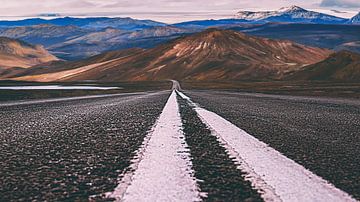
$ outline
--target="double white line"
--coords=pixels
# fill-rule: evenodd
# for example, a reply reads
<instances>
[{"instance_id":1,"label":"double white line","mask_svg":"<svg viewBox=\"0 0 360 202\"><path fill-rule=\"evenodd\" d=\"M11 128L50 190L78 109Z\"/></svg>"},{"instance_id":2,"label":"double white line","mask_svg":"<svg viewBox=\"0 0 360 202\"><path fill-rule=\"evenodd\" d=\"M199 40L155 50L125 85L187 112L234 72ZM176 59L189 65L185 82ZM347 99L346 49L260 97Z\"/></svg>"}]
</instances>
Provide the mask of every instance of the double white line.
<instances>
[{"instance_id":1,"label":"double white line","mask_svg":"<svg viewBox=\"0 0 360 202\"><path fill-rule=\"evenodd\" d=\"M262 196L265 201L287 201L291 202L298 201L324 201L328 202L349 201L357 201L349 195L303 167L257 139L218 115L202 108L193 103L190 98L179 92L180 96L194 106L198 115L227 150L238 161L240 169L248 173L247 177ZM147 137L132 166L135 171L126 173L118 187L110 196L115 198L119 201L200 201L200 193L193 174L192 167L183 133L178 104L176 98L176 91L174 90L169 99L153 130Z\"/></svg>"}]
</instances>

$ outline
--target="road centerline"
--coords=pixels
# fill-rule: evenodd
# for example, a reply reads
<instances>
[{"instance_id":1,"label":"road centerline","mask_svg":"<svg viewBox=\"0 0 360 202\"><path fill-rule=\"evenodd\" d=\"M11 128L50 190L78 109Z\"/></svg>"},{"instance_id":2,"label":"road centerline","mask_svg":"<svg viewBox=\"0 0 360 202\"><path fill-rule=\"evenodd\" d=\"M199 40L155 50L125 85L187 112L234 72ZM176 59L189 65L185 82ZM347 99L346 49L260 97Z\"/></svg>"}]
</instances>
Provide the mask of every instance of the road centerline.
<instances>
[{"instance_id":1,"label":"road centerline","mask_svg":"<svg viewBox=\"0 0 360 202\"><path fill-rule=\"evenodd\" d=\"M132 167L135 171L130 171L125 174L117 188L111 193L107 194L109 198L114 198L118 201L144 201L146 197L147 201L200 201L198 187L191 168L191 162L189 154L182 129L182 124L175 92L173 90L158 120L151 131L145 139L142 147L137 151L137 156L134 160Z\"/></svg>"}]
</instances>

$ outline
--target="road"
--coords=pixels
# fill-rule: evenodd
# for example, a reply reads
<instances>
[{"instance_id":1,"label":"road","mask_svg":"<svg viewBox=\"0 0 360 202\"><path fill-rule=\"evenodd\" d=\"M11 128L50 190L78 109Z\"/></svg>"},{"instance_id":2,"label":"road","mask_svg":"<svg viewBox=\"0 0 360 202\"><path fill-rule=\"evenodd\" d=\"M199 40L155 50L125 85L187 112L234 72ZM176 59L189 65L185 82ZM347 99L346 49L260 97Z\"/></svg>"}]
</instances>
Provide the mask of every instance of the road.
<instances>
[{"instance_id":1,"label":"road","mask_svg":"<svg viewBox=\"0 0 360 202\"><path fill-rule=\"evenodd\" d=\"M192 100L207 109L216 113L247 132L301 165L334 184L338 187L360 198L360 104L360 100L332 99L276 95L252 94L247 93L204 91L185 91L185 94L192 98Z\"/></svg>"},{"instance_id":2,"label":"road","mask_svg":"<svg viewBox=\"0 0 360 202\"><path fill-rule=\"evenodd\" d=\"M61 99L57 101L43 102L25 104L0 107L1 124L0 129L0 201L18 201L22 200L29 201L34 200L38 201L85 200L91 196L107 192L117 186L117 178L130 164L133 154L140 145L161 112L170 91L165 92L128 94L101 97L97 96L86 99Z\"/></svg>"},{"instance_id":3,"label":"road","mask_svg":"<svg viewBox=\"0 0 360 202\"><path fill-rule=\"evenodd\" d=\"M114 199L118 201L299 201L355 201L360 198L359 186L360 176L360 141L358 133L360 129L360 102L353 100L331 100L327 99L211 91L192 91L182 90L178 82L173 81L172 91L149 92L99 96L18 102L9 102L0 104L0 118L3 122L0 126L0 201L74 201Z\"/></svg>"}]
</instances>

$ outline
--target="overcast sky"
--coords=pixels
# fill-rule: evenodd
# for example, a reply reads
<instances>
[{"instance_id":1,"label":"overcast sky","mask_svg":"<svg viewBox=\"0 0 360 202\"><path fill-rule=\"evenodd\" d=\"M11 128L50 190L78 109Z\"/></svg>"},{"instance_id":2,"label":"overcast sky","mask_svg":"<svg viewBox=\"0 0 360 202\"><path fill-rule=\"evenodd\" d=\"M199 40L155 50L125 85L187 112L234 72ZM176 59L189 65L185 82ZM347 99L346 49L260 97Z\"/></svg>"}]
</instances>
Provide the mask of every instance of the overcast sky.
<instances>
[{"instance_id":1,"label":"overcast sky","mask_svg":"<svg viewBox=\"0 0 360 202\"><path fill-rule=\"evenodd\" d=\"M199 19L215 19L219 18L230 17L240 10L273 10L292 5L297 5L307 9L325 12L340 16L349 17L360 11L360 0L16 0L0 0L0 12L1 18L9 18L9 16L26 17L47 13L58 13L65 16L67 15L76 16L82 15L85 16L126 16L143 19L152 19L170 23L174 22ZM335 12L331 10L336 10L342 12Z\"/></svg>"}]
</instances>

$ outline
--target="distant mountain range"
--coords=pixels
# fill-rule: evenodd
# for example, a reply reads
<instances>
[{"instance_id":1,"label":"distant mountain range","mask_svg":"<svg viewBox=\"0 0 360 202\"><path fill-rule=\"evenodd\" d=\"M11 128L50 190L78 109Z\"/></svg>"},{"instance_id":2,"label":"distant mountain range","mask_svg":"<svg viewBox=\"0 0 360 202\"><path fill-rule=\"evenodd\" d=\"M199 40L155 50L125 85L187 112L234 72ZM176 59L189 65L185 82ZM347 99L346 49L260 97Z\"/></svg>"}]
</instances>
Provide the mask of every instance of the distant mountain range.
<instances>
[{"instance_id":1,"label":"distant mountain range","mask_svg":"<svg viewBox=\"0 0 360 202\"><path fill-rule=\"evenodd\" d=\"M102 29L96 29L84 28L72 25L61 26L45 24L47 25L39 25L14 27L0 28L0 36L20 39L35 44L42 44L51 52L62 59L71 60L83 59L95 55L108 51L114 50L125 49L134 47L145 48L151 48L159 44L194 31L192 30L170 26L166 26L152 27L135 31L123 30L110 27Z\"/></svg>"},{"instance_id":2,"label":"distant mountain range","mask_svg":"<svg viewBox=\"0 0 360 202\"><path fill-rule=\"evenodd\" d=\"M352 24L359 24L360 26L360 11L357 15L350 19L349 23Z\"/></svg>"},{"instance_id":3,"label":"distant mountain range","mask_svg":"<svg viewBox=\"0 0 360 202\"><path fill-rule=\"evenodd\" d=\"M90 32L82 36L70 39L58 44L54 45L48 47L50 51L54 52L54 54L61 56L64 58L73 59L84 58L98 54L108 51L132 48L151 48L155 46L165 42L181 36L191 32L190 30L169 26L163 26L159 27L154 27L146 29L136 31L132 32L109 28L102 30ZM63 52L66 55L62 55Z\"/></svg>"},{"instance_id":4,"label":"distant mountain range","mask_svg":"<svg viewBox=\"0 0 360 202\"><path fill-rule=\"evenodd\" d=\"M295 23L318 24L360 24L359 20L359 16L355 16L351 19L342 18L330 15L312 11L307 10L303 8L295 6L288 7L282 8L276 11L261 11L257 12L251 11L240 11L234 15L233 19L207 20L202 20L185 22L174 24L176 26L187 28L191 28L206 29L210 27L218 26L226 26L244 24L253 24L276 23Z\"/></svg>"},{"instance_id":5,"label":"distant mountain range","mask_svg":"<svg viewBox=\"0 0 360 202\"><path fill-rule=\"evenodd\" d=\"M340 24L347 23L348 19L341 18L321 13L310 11L297 6L292 6L290 7L286 7L276 11L266 11L260 12L242 11L238 12L235 16L236 19L259 22L278 22L299 23L306 23L329 24Z\"/></svg>"},{"instance_id":6,"label":"distant mountain range","mask_svg":"<svg viewBox=\"0 0 360 202\"><path fill-rule=\"evenodd\" d=\"M355 52L360 53L360 35L359 14L350 19L346 19L306 10L295 6L274 11L258 12L241 11L236 14L236 18L230 19L195 21L179 23L171 25L149 20L139 20L128 18L57 18L52 20L34 19L15 21L0 21L0 62L0 78L10 78L44 81L67 81L88 80L111 81L134 80L154 80L172 78L182 80L265 80L292 78L296 80L316 78L310 74L315 72L327 79L354 79L350 74L358 75L358 56ZM337 68L336 72L347 71L342 78L338 72L335 76L324 76L327 64ZM341 51L334 55L332 51ZM68 60L64 61L56 58Z\"/></svg>"},{"instance_id":7,"label":"distant mountain range","mask_svg":"<svg viewBox=\"0 0 360 202\"><path fill-rule=\"evenodd\" d=\"M297 6L291 6L289 7L285 7L275 11L240 11L235 14L233 18L216 20L202 20L185 22L173 24L173 26L182 27L189 27L205 28L211 26L217 26L244 23L252 23L261 24L270 22L293 23L303 23L326 24L360 24L359 18L360 13L351 19L342 18L322 13L307 10ZM169 24L150 20L139 20L127 17L128 18L121 18L117 17L113 18L105 17L92 17L84 18L64 17L47 20L40 18L29 19L13 21L0 21L0 27L9 27L30 26L47 24L61 26L75 26L88 29L104 29L110 27L117 29L130 31L146 29L153 27L167 26Z\"/></svg>"},{"instance_id":8,"label":"distant mountain range","mask_svg":"<svg viewBox=\"0 0 360 202\"><path fill-rule=\"evenodd\" d=\"M239 32L229 30L209 29L202 32L183 37L163 44L151 49L131 49L107 52L90 58L78 61L60 61L43 51L45 61L39 60L38 63L45 62L28 68L9 68L0 70L0 79L48 82L55 81L75 81L92 80L106 82L172 79L198 81L246 81L263 80L323 81L360 82L360 54L347 51L333 52L329 50L302 45L286 40L275 40L259 37L250 36ZM34 48L35 46L19 41L14 41L5 38L1 50L23 56L19 48L15 51L10 51L13 43L26 47Z\"/></svg>"},{"instance_id":9,"label":"distant mountain range","mask_svg":"<svg viewBox=\"0 0 360 202\"><path fill-rule=\"evenodd\" d=\"M108 27L112 27L117 29L126 30L140 30L146 28L157 26L165 26L165 23L158 22L150 20L138 20L130 18L109 18L105 17L89 18L79 18L65 17L63 18L57 18L49 20L39 18L29 19L14 21L0 21L0 27L7 27L26 26L30 26L46 24L52 25L63 26L75 26L83 28L96 29L103 29Z\"/></svg>"},{"instance_id":10,"label":"distant mountain range","mask_svg":"<svg viewBox=\"0 0 360 202\"><path fill-rule=\"evenodd\" d=\"M252 25L242 25L226 27L228 29L239 31L252 35L276 39L285 39L297 42L302 44L330 49L337 51L343 50L347 50L360 53L360 25L328 24L316 24L294 23L266 23L268 24Z\"/></svg>"},{"instance_id":11,"label":"distant mountain range","mask_svg":"<svg viewBox=\"0 0 360 202\"><path fill-rule=\"evenodd\" d=\"M22 26L18 27L0 28L0 35L6 37L20 39L28 42L34 44L41 44L48 48L49 46L79 37L89 33L91 30L86 29L75 26L74 25L58 26L47 24L40 24L42 25Z\"/></svg>"},{"instance_id":12,"label":"distant mountain range","mask_svg":"<svg viewBox=\"0 0 360 202\"><path fill-rule=\"evenodd\" d=\"M209 29L209 30L169 42L151 49L145 50L140 49L120 52L112 55L119 55L119 57L110 57L105 54L89 59L93 62L81 61L82 65L66 64L61 65L72 68L60 69L49 66L45 68L36 67L27 71L27 74L18 74L16 79L23 80L48 81L71 81L94 80L107 82L114 81L162 80L171 78L181 80L254 80L279 79L288 73L301 70L304 66L316 63L323 60L329 56L332 52L328 50L297 44L289 41L277 40L248 36L239 32L227 30ZM45 72L44 69L53 70Z\"/></svg>"},{"instance_id":13,"label":"distant mountain range","mask_svg":"<svg viewBox=\"0 0 360 202\"><path fill-rule=\"evenodd\" d=\"M130 18L74 18L70 17L58 18L47 20L39 18L14 21L0 21L0 36L18 39L34 44L41 44L53 54L62 59L69 60L79 60L109 51L132 48L152 48L160 44L165 43L173 39L193 33L200 32L206 29L213 27L224 29L231 29L246 32L249 34L277 39L288 39L299 43L337 50L350 50L360 53L360 38L358 33L360 26L356 25L359 21L359 16L355 16L351 19L346 19L306 10L297 6L293 6L275 11L257 12L241 11L236 14L233 19L208 20L192 21L168 25L164 23L148 20L138 20ZM322 25L330 25L327 27Z\"/></svg>"}]
</instances>

